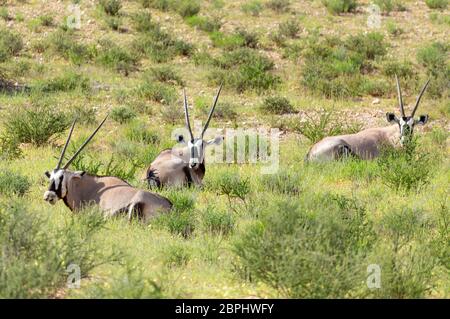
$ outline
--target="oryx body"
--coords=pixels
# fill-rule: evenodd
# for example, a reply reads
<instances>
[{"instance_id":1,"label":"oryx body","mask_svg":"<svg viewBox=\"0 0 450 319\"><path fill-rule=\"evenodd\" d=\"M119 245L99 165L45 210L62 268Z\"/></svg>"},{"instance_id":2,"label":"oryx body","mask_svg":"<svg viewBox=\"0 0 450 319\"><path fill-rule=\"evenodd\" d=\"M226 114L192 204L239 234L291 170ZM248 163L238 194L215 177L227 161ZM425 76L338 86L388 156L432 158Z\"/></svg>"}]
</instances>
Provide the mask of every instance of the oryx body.
<instances>
[{"instance_id":1,"label":"oryx body","mask_svg":"<svg viewBox=\"0 0 450 319\"><path fill-rule=\"evenodd\" d=\"M135 215L146 221L160 212L165 212L171 209L172 204L165 198L155 194L135 188L126 182L116 177L108 176L95 176L87 174L84 172L73 172L66 169L103 124L106 118L100 125L66 164L63 168L60 167L75 124L74 122L63 150L57 167L51 172L45 172L50 181L50 185L43 198L51 204L55 204L58 200L62 199L67 206L73 211L77 211L89 205L96 204L106 216L114 216L120 213L127 212L129 221Z\"/></svg>"},{"instance_id":2,"label":"oryx body","mask_svg":"<svg viewBox=\"0 0 450 319\"><path fill-rule=\"evenodd\" d=\"M190 125L187 101L186 95L184 90L184 107L186 124L190 137L187 141L183 135L177 135L177 141L187 145L182 147L163 150L155 159L148 168L146 174L146 179L150 187L194 185L201 185L203 179L206 171L205 164L205 150L207 146L215 144L220 145L222 141L221 135L209 141L204 140L204 135L207 129L217 103L221 91L222 85L216 95L207 120L200 137L195 139Z\"/></svg>"},{"instance_id":3,"label":"oryx body","mask_svg":"<svg viewBox=\"0 0 450 319\"><path fill-rule=\"evenodd\" d=\"M401 117L397 118L394 113L387 113L386 116L389 123L395 122L396 124L387 127L371 128L352 134L334 136L326 137L312 146L306 157L306 161L325 161L334 160L350 156L354 156L363 160L372 159L380 155L380 150L384 147L399 147L412 137L413 129L416 124L425 124L428 119L428 115L422 115L417 119L413 118L419 104L420 100L428 85L429 81L426 83L418 97L411 116L406 116L404 112L404 107L399 83L397 77L396 78Z\"/></svg>"}]
</instances>

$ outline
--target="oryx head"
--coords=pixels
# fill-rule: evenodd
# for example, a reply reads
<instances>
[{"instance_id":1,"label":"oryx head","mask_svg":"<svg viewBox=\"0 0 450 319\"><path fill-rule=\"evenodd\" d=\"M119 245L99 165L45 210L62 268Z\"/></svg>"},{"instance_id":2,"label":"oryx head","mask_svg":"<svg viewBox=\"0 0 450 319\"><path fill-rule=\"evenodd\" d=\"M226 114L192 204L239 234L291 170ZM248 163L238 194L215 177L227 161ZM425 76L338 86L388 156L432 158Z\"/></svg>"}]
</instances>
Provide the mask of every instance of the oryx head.
<instances>
[{"instance_id":1,"label":"oryx head","mask_svg":"<svg viewBox=\"0 0 450 319\"><path fill-rule=\"evenodd\" d=\"M186 126L190 135L188 140L181 134L177 136L178 142L182 143L187 144L189 154L189 168L197 168L200 164L204 162L205 150L206 146L215 144L220 145L223 139L221 135L211 140L207 141L204 140L204 135L208 127L216 106L222 88L222 84L219 88L206 122L201 133L200 137L196 138L194 136L190 124L188 109L188 104L185 90L183 88L183 95L185 116Z\"/></svg>"},{"instance_id":2,"label":"oryx head","mask_svg":"<svg viewBox=\"0 0 450 319\"><path fill-rule=\"evenodd\" d=\"M406 116L404 109L403 101L399 81L397 75L395 75L397 88L397 91L401 117L399 118L393 113L386 113L387 121L391 123L394 122L398 124L400 132L400 141L402 145L404 143L412 137L415 124L419 124L424 125L428 120L428 115L420 115L416 120L414 117L416 111L419 105L421 99L430 81L430 79L426 82L416 100L416 102L412 112L410 116Z\"/></svg>"},{"instance_id":3,"label":"oryx head","mask_svg":"<svg viewBox=\"0 0 450 319\"><path fill-rule=\"evenodd\" d=\"M108 117L107 115L104 119L96 129L85 141L75 153L62 168L61 165L68 145L76 123L76 118L72 125L68 136L65 144L62 151L56 168L51 171L46 171L45 174L48 179L50 183L48 189L44 194L44 200L48 202L53 205L60 199L66 198L67 193L67 189L68 181L73 178L81 178L84 174L84 172L72 172L67 170L68 167L95 135L104 123Z\"/></svg>"}]
</instances>

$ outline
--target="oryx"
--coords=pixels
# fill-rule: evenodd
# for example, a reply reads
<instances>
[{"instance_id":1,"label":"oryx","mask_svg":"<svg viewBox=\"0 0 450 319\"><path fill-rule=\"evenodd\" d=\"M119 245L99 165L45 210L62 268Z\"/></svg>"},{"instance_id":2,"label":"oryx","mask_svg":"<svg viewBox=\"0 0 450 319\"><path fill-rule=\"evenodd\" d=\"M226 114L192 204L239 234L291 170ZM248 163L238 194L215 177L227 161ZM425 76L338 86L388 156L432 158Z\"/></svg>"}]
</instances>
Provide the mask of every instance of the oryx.
<instances>
[{"instance_id":1,"label":"oryx","mask_svg":"<svg viewBox=\"0 0 450 319\"><path fill-rule=\"evenodd\" d=\"M191 128L188 109L188 104L185 89L183 89L183 99L186 127L189 133L189 138L188 140L181 134L176 137L179 143L185 144L185 146L180 148L175 148L163 150L155 159L147 170L146 177L150 187L174 186L189 185L201 185L205 172L205 148L210 145L220 145L223 140L222 136L218 136L213 139L208 141L204 140L204 135L208 127L216 106L222 88L222 84L219 88L215 97L206 122L199 138L195 138Z\"/></svg>"},{"instance_id":2,"label":"oryx","mask_svg":"<svg viewBox=\"0 0 450 319\"><path fill-rule=\"evenodd\" d=\"M404 108L402 95L399 82L397 76L395 76L401 117L398 119L394 113L386 113L387 122L396 124L386 127L366 129L357 133L344 135L326 137L312 146L306 157L306 161L324 161L337 159L351 155L361 159L372 159L378 156L380 152L380 148L383 146L399 147L409 140L412 136L415 124L419 124L424 125L428 120L428 115L422 115L417 119L413 119L421 99L430 81L428 80L417 97L415 105L410 116L406 116Z\"/></svg>"},{"instance_id":3,"label":"oryx","mask_svg":"<svg viewBox=\"0 0 450 319\"><path fill-rule=\"evenodd\" d=\"M76 119L74 120L65 144L62 151L56 168L49 172L44 172L50 182L48 189L44 194L44 200L53 205L61 198L68 208L73 211L77 211L88 205L97 204L106 216L113 216L123 212L127 212L129 221L135 213L140 219L146 220L160 212L164 212L169 211L172 205L169 200L156 194L134 188L126 182L116 177L108 176L98 176L90 175L82 171L78 171L74 172L67 169L72 162L94 136L108 118L106 117L91 135L87 139L63 167L61 167L62 161L76 123Z\"/></svg>"}]
</instances>

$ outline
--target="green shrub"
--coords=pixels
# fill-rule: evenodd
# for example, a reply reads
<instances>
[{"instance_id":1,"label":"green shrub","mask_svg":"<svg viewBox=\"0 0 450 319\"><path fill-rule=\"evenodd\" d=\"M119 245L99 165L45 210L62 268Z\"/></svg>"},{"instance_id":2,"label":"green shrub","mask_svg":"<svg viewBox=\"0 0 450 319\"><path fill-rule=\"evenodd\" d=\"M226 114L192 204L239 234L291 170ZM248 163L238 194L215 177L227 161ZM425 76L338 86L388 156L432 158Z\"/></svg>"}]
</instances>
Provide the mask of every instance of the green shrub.
<instances>
[{"instance_id":1,"label":"green shrub","mask_svg":"<svg viewBox=\"0 0 450 319\"><path fill-rule=\"evenodd\" d=\"M312 142L310 143L315 143L327 136L330 136L355 133L361 130L361 126L359 124L351 123L342 124L342 121L336 118L332 112L327 111L323 110L317 118L312 117L307 114L305 121L297 123L299 124L294 128Z\"/></svg>"},{"instance_id":2,"label":"green shrub","mask_svg":"<svg viewBox=\"0 0 450 319\"><path fill-rule=\"evenodd\" d=\"M430 8L433 9L446 9L448 5L448 0L425 0L426 5Z\"/></svg>"},{"instance_id":3,"label":"green shrub","mask_svg":"<svg viewBox=\"0 0 450 319\"><path fill-rule=\"evenodd\" d=\"M174 0L172 6L177 12L179 14L184 18L190 17L195 15L199 13L201 8L200 3L196 0Z\"/></svg>"},{"instance_id":4,"label":"green shrub","mask_svg":"<svg viewBox=\"0 0 450 319\"><path fill-rule=\"evenodd\" d=\"M22 50L23 46L22 38L19 34L12 32L4 28L0 28L0 62L4 62L11 57L16 55Z\"/></svg>"},{"instance_id":5,"label":"green shrub","mask_svg":"<svg viewBox=\"0 0 450 319\"><path fill-rule=\"evenodd\" d=\"M266 191L270 192L283 194L290 195L299 195L302 190L300 183L300 176L296 173L292 173L287 170L281 170L275 174L262 175L261 182L262 187L262 191L266 192Z\"/></svg>"},{"instance_id":6,"label":"green shrub","mask_svg":"<svg viewBox=\"0 0 450 319\"><path fill-rule=\"evenodd\" d=\"M406 60L402 61L399 61L393 60L391 61L386 61L382 66L382 73L386 76L390 78L394 78L396 74L399 78L401 78L407 80L411 80L415 78L416 76L413 66L411 62Z\"/></svg>"},{"instance_id":7,"label":"green shrub","mask_svg":"<svg viewBox=\"0 0 450 319\"><path fill-rule=\"evenodd\" d=\"M196 227L197 222L197 218L193 211L195 203L193 198L189 195L185 195L178 191L173 191L167 196L172 203L174 205L170 214L164 214L159 216L155 218L154 223L158 226L168 230L173 234L182 236L186 238L190 237L193 233Z\"/></svg>"},{"instance_id":8,"label":"green shrub","mask_svg":"<svg viewBox=\"0 0 450 319\"><path fill-rule=\"evenodd\" d=\"M152 21L152 17L150 12L145 11L141 11L131 16L132 20L135 30L139 32L147 32L152 30L155 26L155 25Z\"/></svg>"},{"instance_id":9,"label":"green shrub","mask_svg":"<svg viewBox=\"0 0 450 319\"><path fill-rule=\"evenodd\" d=\"M73 63L79 65L93 58L96 54L95 50L83 44L81 44L74 38L73 32L69 31L58 30L51 34L46 42L48 42L49 47L55 52L66 59L70 60ZM48 44L42 42L41 44L45 46Z\"/></svg>"},{"instance_id":10,"label":"green shrub","mask_svg":"<svg viewBox=\"0 0 450 319\"><path fill-rule=\"evenodd\" d=\"M140 0L141 3L144 8L152 8L164 11L167 11L169 8L170 0Z\"/></svg>"},{"instance_id":11,"label":"green shrub","mask_svg":"<svg viewBox=\"0 0 450 319\"><path fill-rule=\"evenodd\" d=\"M167 65L163 65L159 66L156 66L151 68L146 76L160 82L166 82L164 83L183 85L184 83L181 77L171 66Z\"/></svg>"},{"instance_id":12,"label":"green shrub","mask_svg":"<svg viewBox=\"0 0 450 319\"><path fill-rule=\"evenodd\" d=\"M289 11L291 2L289 1L291 0L270 0L265 3L266 7L279 13Z\"/></svg>"},{"instance_id":13,"label":"green shrub","mask_svg":"<svg viewBox=\"0 0 450 319\"><path fill-rule=\"evenodd\" d=\"M278 290L282 296L293 298L340 298L353 295L363 287L365 271L364 260L370 249L374 238L373 226L368 219L365 207L354 199L338 196L315 196L298 201L286 200L275 202L265 208L261 219L246 229L233 243L233 249L238 258L237 262L248 270L251 276Z\"/></svg>"},{"instance_id":14,"label":"green shrub","mask_svg":"<svg viewBox=\"0 0 450 319\"><path fill-rule=\"evenodd\" d=\"M430 291L434 286L434 268L438 263L438 259L433 253L433 242L437 236L435 235L429 235L434 233L434 227L428 215L419 209L412 209L405 207L399 209L392 209L382 217L377 226L378 233L384 240L376 249L374 255L369 259L374 260L382 268L381 289L375 289L371 292L375 298L423 298L429 295Z\"/></svg>"},{"instance_id":15,"label":"green shrub","mask_svg":"<svg viewBox=\"0 0 450 319\"><path fill-rule=\"evenodd\" d=\"M50 138L63 132L67 129L70 124L66 115L52 105L42 104L34 104L28 107L11 109L9 113L6 114L4 125L9 135L14 139L21 143L31 143L38 146L42 146L48 142Z\"/></svg>"},{"instance_id":16,"label":"green shrub","mask_svg":"<svg viewBox=\"0 0 450 319\"><path fill-rule=\"evenodd\" d=\"M136 68L138 62L138 58L135 54L124 48L116 44L110 40L102 40L99 42L100 46L98 55L96 59L98 63L105 67L107 67L127 75Z\"/></svg>"},{"instance_id":17,"label":"green shrub","mask_svg":"<svg viewBox=\"0 0 450 319\"><path fill-rule=\"evenodd\" d=\"M209 205L201 212L201 219L204 230L209 233L219 235L223 235L225 236L231 233L234 229L235 225L235 221L233 215L226 211L218 208L213 205Z\"/></svg>"},{"instance_id":18,"label":"green shrub","mask_svg":"<svg viewBox=\"0 0 450 319\"><path fill-rule=\"evenodd\" d=\"M120 10L122 7L122 5L121 0L100 0L99 2L100 6L104 12L108 15L113 16L117 16L120 14Z\"/></svg>"},{"instance_id":19,"label":"green shrub","mask_svg":"<svg viewBox=\"0 0 450 319\"><path fill-rule=\"evenodd\" d=\"M213 190L215 190L218 194L227 196L230 200L235 198L245 202L248 195L250 194L251 190L250 182L248 178L243 178L237 174L226 173L219 177L218 181L216 181L217 185L210 185L209 187Z\"/></svg>"},{"instance_id":20,"label":"green shrub","mask_svg":"<svg viewBox=\"0 0 450 319\"><path fill-rule=\"evenodd\" d=\"M377 159L377 163L379 167L378 175L384 184L395 191L400 191L409 192L413 190L417 192L422 188L428 184L433 172L433 157L419 148L417 142L414 138L412 141L405 143L402 149L385 148Z\"/></svg>"},{"instance_id":21,"label":"green shrub","mask_svg":"<svg viewBox=\"0 0 450 319\"><path fill-rule=\"evenodd\" d=\"M211 17L194 15L185 19L188 25L198 28L200 30L207 32L211 32L218 31L221 27L222 24L219 18L215 17L213 18Z\"/></svg>"},{"instance_id":22,"label":"green shrub","mask_svg":"<svg viewBox=\"0 0 450 319\"><path fill-rule=\"evenodd\" d=\"M446 96L447 92L450 90L448 79L450 76L450 65L448 62L447 57L450 46L447 44L439 42L435 42L424 46L417 51L417 60L427 69L427 75L431 80L430 85L427 91L431 96L436 97Z\"/></svg>"},{"instance_id":23,"label":"green shrub","mask_svg":"<svg viewBox=\"0 0 450 319\"><path fill-rule=\"evenodd\" d=\"M161 29L159 25L155 25L150 31L140 35L133 43L133 49L137 51L138 53L149 56L153 61L159 63L168 61L172 59L176 56L190 56L193 51L193 46L186 42L173 38L172 35Z\"/></svg>"},{"instance_id":24,"label":"green shrub","mask_svg":"<svg viewBox=\"0 0 450 319\"><path fill-rule=\"evenodd\" d=\"M13 136L10 134L3 132L5 133L0 134L0 160L4 161L9 160L13 160L21 157L22 156L22 152L20 148L20 143L17 139L17 137Z\"/></svg>"},{"instance_id":25,"label":"green shrub","mask_svg":"<svg viewBox=\"0 0 450 319\"><path fill-rule=\"evenodd\" d=\"M391 21L388 21L386 25L387 30L391 36L396 36L400 35L404 33L404 30L395 23Z\"/></svg>"},{"instance_id":26,"label":"green shrub","mask_svg":"<svg viewBox=\"0 0 450 319\"><path fill-rule=\"evenodd\" d=\"M102 250L95 239L98 232L104 225L104 219L101 213L96 210L90 209L76 215L71 215L65 222L58 225L51 225L48 220L44 219L41 213L31 211L25 205L15 201L8 200L8 203L0 202L0 244L1 248L0 263L0 298L50 298L60 289L67 287L68 281L68 274L73 273L69 265L79 266L81 278L85 278L98 265L111 263L119 258L117 252L107 253Z\"/></svg>"},{"instance_id":27,"label":"green shrub","mask_svg":"<svg viewBox=\"0 0 450 319\"><path fill-rule=\"evenodd\" d=\"M272 96L264 99L261 109L264 113L277 114L281 114L292 113L295 111L292 105L288 99L284 97L278 96Z\"/></svg>"},{"instance_id":28,"label":"green shrub","mask_svg":"<svg viewBox=\"0 0 450 319\"><path fill-rule=\"evenodd\" d=\"M62 92L78 90L85 92L91 91L90 82L89 78L82 74L72 71L66 71L63 75L53 78L46 80L40 80L34 85L33 90L40 92L50 93L55 92Z\"/></svg>"},{"instance_id":29,"label":"green shrub","mask_svg":"<svg viewBox=\"0 0 450 319\"><path fill-rule=\"evenodd\" d=\"M190 260L191 256L190 252L185 245L176 244L172 244L167 247L164 251L164 264L169 267L175 267L186 266Z\"/></svg>"},{"instance_id":30,"label":"green shrub","mask_svg":"<svg viewBox=\"0 0 450 319\"><path fill-rule=\"evenodd\" d=\"M77 122L86 125L92 125L96 123L96 109L87 105L81 105L77 104L71 107L72 113L72 118L77 118Z\"/></svg>"},{"instance_id":31,"label":"green shrub","mask_svg":"<svg viewBox=\"0 0 450 319\"><path fill-rule=\"evenodd\" d=\"M405 11L406 9L402 3L401 0L375 0L374 3L375 4L379 6L381 10L384 14L388 14L392 11Z\"/></svg>"},{"instance_id":32,"label":"green shrub","mask_svg":"<svg viewBox=\"0 0 450 319\"><path fill-rule=\"evenodd\" d=\"M235 120L239 114L235 111L236 107L234 104L224 101L219 101L215 109L214 113L214 117L226 120ZM208 115L211 107L211 103L210 99L199 97L201 98L196 98L194 102L197 110L198 108L204 116Z\"/></svg>"},{"instance_id":33,"label":"green shrub","mask_svg":"<svg viewBox=\"0 0 450 319\"><path fill-rule=\"evenodd\" d=\"M161 140L159 136L158 132L152 130L148 128L148 124L138 121L132 121L127 127L125 133L125 137L129 140L133 142L137 142L146 144L157 145L159 144Z\"/></svg>"},{"instance_id":34,"label":"green shrub","mask_svg":"<svg viewBox=\"0 0 450 319\"><path fill-rule=\"evenodd\" d=\"M260 0L251 0L242 4L241 9L244 13L249 14L253 16L259 16L262 10L263 10L263 6Z\"/></svg>"},{"instance_id":35,"label":"green shrub","mask_svg":"<svg viewBox=\"0 0 450 319\"><path fill-rule=\"evenodd\" d=\"M278 33L281 37L290 38L296 38L300 30L300 26L298 21L296 20L298 19L289 19L279 24L278 29Z\"/></svg>"},{"instance_id":36,"label":"green shrub","mask_svg":"<svg viewBox=\"0 0 450 319\"><path fill-rule=\"evenodd\" d=\"M329 98L332 97L339 97L358 96L365 92L364 87L368 82L363 76L374 69L373 60L378 57L386 55L386 45L381 34L373 32L365 34L359 34L355 36L351 36L344 40L331 37L321 41L314 37L309 42L302 54L305 59L305 65L302 74L302 82L304 86L314 92L322 94Z\"/></svg>"},{"instance_id":37,"label":"green shrub","mask_svg":"<svg viewBox=\"0 0 450 319\"><path fill-rule=\"evenodd\" d=\"M255 90L259 92L263 90L267 90L276 87L281 81L279 77L270 72L274 67L273 61L255 51L248 48L241 48L231 52L227 52L212 62L217 68L212 70L208 76L209 80L216 85L224 83L228 86L232 87L238 92L243 92L247 90Z\"/></svg>"},{"instance_id":38,"label":"green shrub","mask_svg":"<svg viewBox=\"0 0 450 319\"><path fill-rule=\"evenodd\" d=\"M169 105L173 103L176 99L176 95L175 91L173 87L163 83L153 81L152 77L144 77L143 81L137 88L137 95L142 98L152 101L160 103L165 105Z\"/></svg>"},{"instance_id":39,"label":"green shrub","mask_svg":"<svg viewBox=\"0 0 450 319\"><path fill-rule=\"evenodd\" d=\"M4 20L4 21L8 21L12 19L10 15L9 14L8 9L5 7L1 7L0 10L0 18Z\"/></svg>"},{"instance_id":40,"label":"green shrub","mask_svg":"<svg viewBox=\"0 0 450 319\"><path fill-rule=\"evenodd\" d=\"M327 9L330 13L335 14L345 13L352 12L356 9L357 5L357 1L355 0L322 0L322 3Z\"/></svg>"},{"instance_id":41,"label":"green shrub","mask_svg":"<svg viewBox=\"0 0 450 319\"><path fill-rule=\"evenodd\" d=\"M117 106L112 109L110 114L112 119L117 122L121 124L127 123L136 117L136 113L132 110L129 108L125 106Z\"/></svg>"},{"instance_id":42,"label":"green shrub","mask_svg":"<svg viewBox=\"0 0 450 319\"><path fill-rule=\"evenodd\" d=\"M106 24L111 30L118 31L120 28L122 24L122 19L121 17L113 16L107 16L105 19Z\"/></svg>"},{"instance_id":43,"label":"green shrub","mask_svg":"<svg viewBox=\"0 0 450 319\"><path fill-rule=\"evenodd\" d=\"M7 196L13 195L22 196L27 192L31 185L31 184L27 177L15 172L7 170L3 170L0 173L0 194Z\"/></svg>"}]
</instances>

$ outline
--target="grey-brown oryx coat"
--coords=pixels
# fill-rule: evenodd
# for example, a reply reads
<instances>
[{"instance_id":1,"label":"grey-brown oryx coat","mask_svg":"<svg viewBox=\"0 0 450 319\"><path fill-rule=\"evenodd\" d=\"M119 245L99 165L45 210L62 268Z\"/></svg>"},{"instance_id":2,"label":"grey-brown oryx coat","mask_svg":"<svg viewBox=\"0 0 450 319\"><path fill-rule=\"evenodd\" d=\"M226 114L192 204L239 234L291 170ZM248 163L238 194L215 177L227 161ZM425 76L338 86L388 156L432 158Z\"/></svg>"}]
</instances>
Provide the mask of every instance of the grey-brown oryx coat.
<instances>
[{"instance_id":1,"label":"grey-brown oryx coat","mask_svg":"<svg viewBox=\"0 0 450 319\"><path fill-rule=\"evenodd\" d=\"M89 138L85 142L65 165L61 169L61 163L64 157L64 154L71 137L76 121L73 122L70 132L56 168L50 172L45 173L49 179L50 183L48 190L44 193L44 199L51 204L55 204L58 200L62 199L67 206L73 211L78 211L84 207L94 204L98 205L101 211L108 216L114 216L123 212L127 212L129 221L136 215L142 220L147 221L152 217L161 212L166 212L170 210L172 205L168 199L153 193L135 188L126 182L116 177L110 176L95 176L87 174L84 172L73 172L67 169L70 164L93 137L106 120L107 116Z\"/></svg>"},{"instance_id":2,"label":"grey-brown oryx coat","mask_svg":"<svg viewBox=\"0 0 450 319\"><path fill-rule=\"evenodd\" d=\"M387 113L386 116L388 122L397 124L386 127L367 129L354 134L326 137L312 146L306 157L306 161L322 161L335 160L343 157L352 156L365 160L374 158L378 156L382 147L399 147L412 137L414 126L418 124L424 125L428 119L428 115L422 115L417 119L413 119L419 104L420 100L430 82L427 81L417 98L414 108L410 116L405 116L404 106L399 82L396 75L397 90L400 109L401 117L397 118L394 113Z\"/></svg>"}]
</instances>

